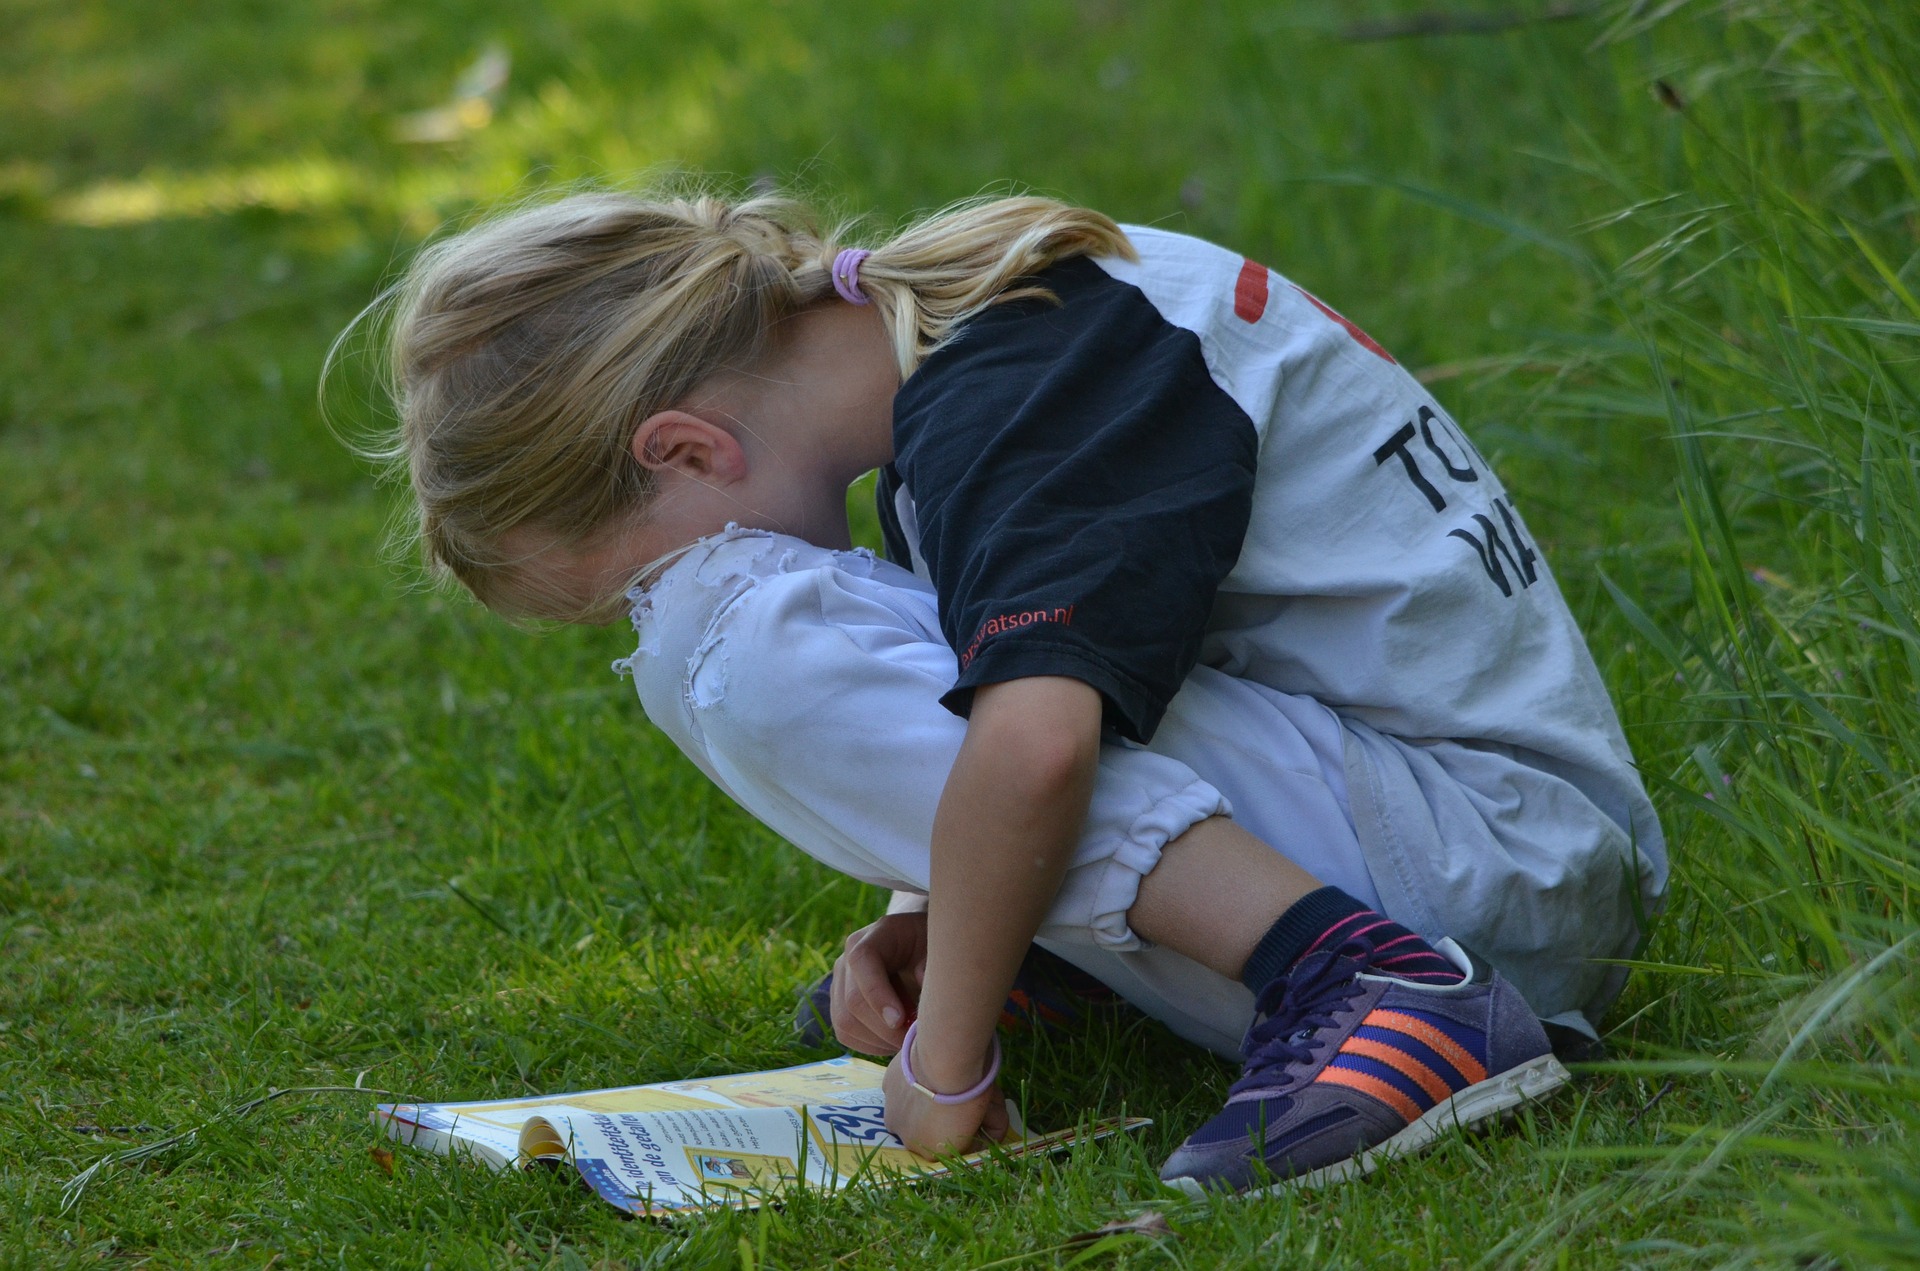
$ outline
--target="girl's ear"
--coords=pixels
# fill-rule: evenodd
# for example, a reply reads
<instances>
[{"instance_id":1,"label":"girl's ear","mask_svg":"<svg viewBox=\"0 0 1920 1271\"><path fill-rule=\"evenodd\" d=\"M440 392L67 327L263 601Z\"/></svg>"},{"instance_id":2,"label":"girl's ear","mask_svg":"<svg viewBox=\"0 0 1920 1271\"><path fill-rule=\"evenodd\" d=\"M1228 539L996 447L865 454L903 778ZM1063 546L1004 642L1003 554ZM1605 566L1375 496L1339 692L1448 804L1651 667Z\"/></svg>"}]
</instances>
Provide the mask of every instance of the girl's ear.
<instances>
[{"instance_id":1,"label":"girl's ear","mask_svg":"<svg viewBox=\"0 0 1920 1271\"><path fill-rule=\"evenodd\" d=\"M637 427L631 442L631 453L643 467L656 472L673 471L707 485L727 485L746 476L748 459L741 444L726 428L685 411L669 409L650 416Z\"/></svg>"}]
</instances>

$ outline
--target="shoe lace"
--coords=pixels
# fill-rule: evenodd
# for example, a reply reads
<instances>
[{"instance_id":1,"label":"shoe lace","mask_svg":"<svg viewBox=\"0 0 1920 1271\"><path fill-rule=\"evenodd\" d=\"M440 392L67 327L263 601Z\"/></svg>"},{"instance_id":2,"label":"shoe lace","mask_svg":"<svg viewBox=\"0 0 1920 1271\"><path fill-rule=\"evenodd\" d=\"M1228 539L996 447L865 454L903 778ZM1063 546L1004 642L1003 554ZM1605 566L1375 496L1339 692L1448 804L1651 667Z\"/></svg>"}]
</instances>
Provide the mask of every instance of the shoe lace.
<instances>
[{"instance_id":1,"label":"shoe lace","mask_svg":"<svg viewBox=\"0 0 1920 1271\"><path fill-rule=\"evenodd\" d=\"M1337 1010L1364 988L1354 976L1371 962L1373 944L1360 937L1331 950L1310 955L1285 976L1270 982L1257 998L1255 1020L1243 1041L1244 1073L1230 1088L1229 1096L1270 1088L1272 1070L1313 1059L1313 1034L1334 1023Z\"/></svg>"}]
</instances>

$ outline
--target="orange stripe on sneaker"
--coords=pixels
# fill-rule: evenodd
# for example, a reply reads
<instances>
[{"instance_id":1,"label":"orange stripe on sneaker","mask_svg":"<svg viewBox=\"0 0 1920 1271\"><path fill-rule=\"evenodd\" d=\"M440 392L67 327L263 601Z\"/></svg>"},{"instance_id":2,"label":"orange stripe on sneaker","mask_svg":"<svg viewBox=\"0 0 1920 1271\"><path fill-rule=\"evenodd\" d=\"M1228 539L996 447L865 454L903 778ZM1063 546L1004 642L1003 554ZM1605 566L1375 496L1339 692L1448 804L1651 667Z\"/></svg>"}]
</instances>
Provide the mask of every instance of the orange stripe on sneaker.
<instances>
[{"instance_id":1,"label":"orange stripe on sneaker","mask_svg":"<svg viewBox=\"0 0 1920 1271\"><path fill-rule=\"evenodd\" d=\"M1343 1086L1369 1095L1390 1106L1409 1123L1423 1115L1421 1109L1404 1093L1387 1082L1371 1075L1341 1068L1326 1067L1314 1078L1315 1082L1323 1082Z\"/></svg>"},{"instance_id":2,"label":"orange stripe on sneaker","mask_svg":"<svg viewBox=\"0 0 1920 1271\"><path fill-rule=\"evenodd\" d=\"M1340 1048L1342 1052L1366 1057L1391 1067L1415 1082L1437 1103L1450 1097L1455 1092L1448 1083L1420 1060L1390 1044L1355 1036L1347 1039Z\"/></svg>"},{"instance_id":3,"label":"orange stripe on sneaker","mask_svg":"<svg viewBox=\"0 0 1920 1271\"><path fill-rule=\"evenodd\" d=\"M1375 1010L1366 1017L1363 1024L1399 1032L1421 1042L1443 1057L1470 1083L1485 1081L1488 1075L1485 1067L1460 1045L1440 1030L1418 1018L1393 1010Z\"/></svg>"}]
</instances>

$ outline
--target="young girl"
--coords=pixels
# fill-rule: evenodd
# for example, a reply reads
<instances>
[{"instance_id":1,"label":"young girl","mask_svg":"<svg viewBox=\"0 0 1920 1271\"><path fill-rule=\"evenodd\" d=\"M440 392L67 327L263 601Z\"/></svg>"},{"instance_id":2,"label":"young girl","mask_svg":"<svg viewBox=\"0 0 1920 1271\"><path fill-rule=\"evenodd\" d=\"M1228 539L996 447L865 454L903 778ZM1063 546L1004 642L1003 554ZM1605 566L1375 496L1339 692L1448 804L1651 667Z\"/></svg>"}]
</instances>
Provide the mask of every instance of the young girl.
<instances>
[{"instance_id":1,"label":"young girl","mask_svg":"<svg viewBox=\"0 0 1920 1271\"><path fill-rule=\"evenodd\" d=\"M852 935L833 975L832 1024L844 1044L892 1058L885 1085L888 1123L915 1150L941 1153L1003 1130L995 1020L1035 937L1189 1039L1243 1060L1225 1107L1175 1152L1163 1175L1189 1189L1340 1177L1564 1082L1537 1017L1589 1034L1621 982L1604 960L1631 955L1666 882L1662 838L1595 668L1529 532L1484 459L1421 386L1351 322L1261 265L1209 244L1032 197L976 202L928 218L866 251L823 235L788 201L606 194L525 208L426 249L399 288L391 335L399 434L387 455L410 473L426 553L489 606L511 614L604 622L629 607L641 642L629 668L650 718L731 796L796 844L843 872L923 899ZM876 467L890 565L849 550L844 489Z\"/></svg>"}]
</instances>

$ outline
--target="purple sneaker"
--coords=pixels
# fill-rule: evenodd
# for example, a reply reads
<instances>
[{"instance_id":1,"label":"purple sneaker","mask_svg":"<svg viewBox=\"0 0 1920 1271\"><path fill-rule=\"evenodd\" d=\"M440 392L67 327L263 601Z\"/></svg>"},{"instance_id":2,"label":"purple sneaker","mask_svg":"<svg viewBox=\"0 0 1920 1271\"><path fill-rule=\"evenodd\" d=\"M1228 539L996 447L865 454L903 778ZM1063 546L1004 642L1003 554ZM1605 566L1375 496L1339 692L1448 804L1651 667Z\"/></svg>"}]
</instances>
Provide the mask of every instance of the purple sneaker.
<instances>
[{"instance_id":1,"label":"purple sneaker","mask_svg":"<svg viewBox=\"0 0 1920 1271\"><path fill-rule=\"evenodd\" d=\"M1095 1012L1116 1012L1129 1008L1122 998L1101 981L1037 945L1030 947L1001 1012L999 1027L1015 1032L1030 1028L1039 1031L1070 1027ZM831 972L803 991L796 1004L793 1027L796 1041L805 1046L824 1046L831 1040Z\"/></svg>"},{"instance_id":2,"label":"purple sneaker","mask_svg":"<svg viewBox=\"0 0 1920 1271\"><path fill-rule=\"evenodd\" d=\"M1280 1186L1309 1187L1367 1173L1385 1159L1420 1149L1451 1127L1478 1123L1548 1092L1571 1080L1553 1054L1541 1025L1517 990L1450 939L1433 946L1466 973L1465 981L1428 986L1367 971L1374 951L1369 941L1357 940L1307 958L1263 989L1243 1045L1244 1067L1223 1111L1191 1135L1163 1166L1161 1179L1196 1197L1206 1189L1271 1191Z\"/></svg>"}]
</instances>

